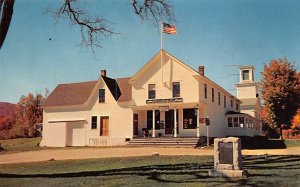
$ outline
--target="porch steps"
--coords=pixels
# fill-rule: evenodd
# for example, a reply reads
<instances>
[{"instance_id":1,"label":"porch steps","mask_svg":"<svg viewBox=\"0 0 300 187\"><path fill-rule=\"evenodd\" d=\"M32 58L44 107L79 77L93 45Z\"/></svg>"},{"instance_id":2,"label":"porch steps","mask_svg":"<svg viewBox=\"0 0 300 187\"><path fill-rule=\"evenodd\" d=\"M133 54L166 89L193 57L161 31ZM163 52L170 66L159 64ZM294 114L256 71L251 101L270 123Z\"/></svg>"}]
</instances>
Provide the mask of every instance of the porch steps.
<instances>
[{"instance_id":1,"label":"porch steps","mask_svg":"<svg viewBox=\"0 0 300 187\"><path fill-rule=\"evenodd\" d=\"M203 139L204 138L177 138L169 137L171 138L164 137L162 138L134 138L128 142L127 146L152 146L171 147L196 147L204 143L205 143Z\"/></svg>"}]
</instances>

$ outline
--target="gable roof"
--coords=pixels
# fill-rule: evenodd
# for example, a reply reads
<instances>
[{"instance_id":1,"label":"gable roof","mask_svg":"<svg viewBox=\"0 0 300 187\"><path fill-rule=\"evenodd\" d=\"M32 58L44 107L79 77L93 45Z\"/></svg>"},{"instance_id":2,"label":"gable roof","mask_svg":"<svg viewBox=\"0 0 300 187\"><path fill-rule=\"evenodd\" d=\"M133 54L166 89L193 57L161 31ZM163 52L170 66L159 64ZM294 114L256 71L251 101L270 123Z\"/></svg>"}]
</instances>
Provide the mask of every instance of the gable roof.
<instances>
[{"instance_id":1,"label":"gable roof","mask_svg":"<svg viewBox=\"0 0 300 187\"><path fill-rule=\"evenodd\" d=\"M132 78L130 77L126 78L120 78L116 79L117 82L121 91L121 95L118 100L119 102L123 102L130 101L132 98L132 91L130 83L129 85L129 80Z\"/></svg>"},{"instance_id":2,"label":"gable roof","mask_svg":"<svg viewBox=\"0 0 300 187\"><path fill-rule=\"evenodd\" d=\"M129 81L132 81L136 79L140 76L143 75L146 70L147 70L156 63L159 62L156 60L160 60L161 55L166 56L175 60L180 65L187 69L189 71L196 75L200 74L199 73L187 65L170 54L164 50L162 49L151 58L146 64L133 75Z\"/></svg>"},{"instance_id":3,"label":"gable roof","mask_svg":"<svg viewBox=\"0 0 300 187\"><path fill-rule=\"evenodd\" d=\"M85 103L88 99L91 94L93 89L98 81L90 81L88 82L71 83L67 84L59 84L43 103L43 107L56 106L76 105L80 105Z\"/></svg>"}]
</instances>

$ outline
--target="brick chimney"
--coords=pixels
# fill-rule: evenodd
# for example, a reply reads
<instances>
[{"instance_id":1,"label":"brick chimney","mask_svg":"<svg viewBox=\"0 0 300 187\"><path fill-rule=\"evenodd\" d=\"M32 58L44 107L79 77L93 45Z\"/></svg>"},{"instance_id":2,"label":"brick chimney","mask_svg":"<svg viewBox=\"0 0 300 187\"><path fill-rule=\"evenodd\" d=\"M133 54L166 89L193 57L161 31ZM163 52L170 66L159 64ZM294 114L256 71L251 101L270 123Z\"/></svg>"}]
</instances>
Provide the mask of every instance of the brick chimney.
<instances>
[{"instance_id":1,"label":"brick chimney","mask_svg":"<svg viewBox=\"0 0 300 187\"><path fill-rule=\"evenodd\" d=\"M106 70L101 70L101 76L106 77Z\"/></svg>"},{"instance_id":2,"label":"brick chimney","mask_svg":"<svg viewBox=\"0 0 300 187\"><path fill-rule=\"evenodd\" d=\"M202 74L200 75L204 76L204 66L198 66L198 70L199 74Z\"/></svg>"}]
</instances>

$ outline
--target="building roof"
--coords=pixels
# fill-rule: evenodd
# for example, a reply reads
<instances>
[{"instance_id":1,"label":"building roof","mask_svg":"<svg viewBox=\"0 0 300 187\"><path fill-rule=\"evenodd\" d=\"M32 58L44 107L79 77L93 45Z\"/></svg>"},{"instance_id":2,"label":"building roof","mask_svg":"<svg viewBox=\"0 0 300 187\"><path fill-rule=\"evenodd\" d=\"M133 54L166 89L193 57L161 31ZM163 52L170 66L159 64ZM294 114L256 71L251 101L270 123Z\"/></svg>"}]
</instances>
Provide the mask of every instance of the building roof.
<instances>
[{"instance_id":1,"label":"building roof","mask_svg":"<svg viewBox=\"0 0 300 187\"><path fill-rule=\"evenodd\" d=\"M121 95L118 100L119 102L123 102L130 101L132 98L132 93L131 84L130 86L129 81L131 77L127 77L129 78L120 78L116 79L117 82L121 91Z\"/></svg>"},{"instance_id":2,"label":"building roof","mask_svg":"<svg viewBox=\"0 0 300 187\"><path fill-rule=\"evenodd\" d=\"M54 90L48 97L43 104L43 107L56 106L76 105L80 105L85 103L88 99L91 93L97 82L98 81L91 81L87 82L72 83L66 84L59 84Z\"/></svg>"},{"instance_id":3,"label":"building roof","mask_svg":"<svg viewBox=\"0 0 300 187\"><path fill-rule=\"evenodd\" d=\"M240 99L242 102L241 106L255 106L257 102L258 98L248 98L246 99Z\"/></svg>"},{"instance_id":4,"label":"building roof","mask_svg":"<svg viewBox=\"0 0 300 187\"><path fill-rule=\"evenodd\" d=\"M84 104L88 99L92 93L93 90L98 81L91 81L87 82L84 82L64 84L59 84L54 90L48 97L43 104L43 107L56 107L61 106L80 105ZM123 102L130 101L132 97L132 93L131 86L128 82L130 78L122 78L114 79L107 77L101 76L111 93L115 100L119 102Z\"/></svg>"},{"instance_id":5,"label":"building roof","mask_svg":"<svg viewBox=\"0 0 300 187\"><path fill-rule=\"evenodd\" d=\"M120 89L116 80L105 76L102 76L103 79L105 83L108 87L115 100L117 101L121 95L121 93Z\"/></svg>"},{"instance_id":6,"label":"building roof","mask_svg":"<svg viewBox=\"0 0 300 187\"><path fill-rule=\"evenodd\" d=\"M242 113L233 111L228 111L228 113L227 111L225 115L239 114L244 114L246 113Z\"/></svg>"}]
</instances>

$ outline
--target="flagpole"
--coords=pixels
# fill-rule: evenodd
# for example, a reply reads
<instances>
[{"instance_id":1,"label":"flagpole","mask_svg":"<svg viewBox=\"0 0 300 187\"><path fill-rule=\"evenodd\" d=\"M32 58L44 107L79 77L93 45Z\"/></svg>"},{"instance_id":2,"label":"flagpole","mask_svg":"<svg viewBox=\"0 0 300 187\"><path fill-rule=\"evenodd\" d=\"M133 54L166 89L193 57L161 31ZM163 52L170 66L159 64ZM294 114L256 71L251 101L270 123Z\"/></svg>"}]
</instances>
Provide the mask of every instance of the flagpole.
<instances>
[{"instance_id":1,"label":"flagpole","mask_svg":"<svg viewBox=\"0 0 300 187\"><path fill-rule=\"evenodd\" d=\"M163 72L162 61L162 57L163 43L163 26L162 19L160 19L160 28L161 26L160 31L161 29L160 36L161 34L160 38L161 42L160 40L161 44L160 42L161 47L160 45L161 48L160 53L160 63L161 67L162 79L162 84L163 82Z\"/></svg>"}]
</instances>

